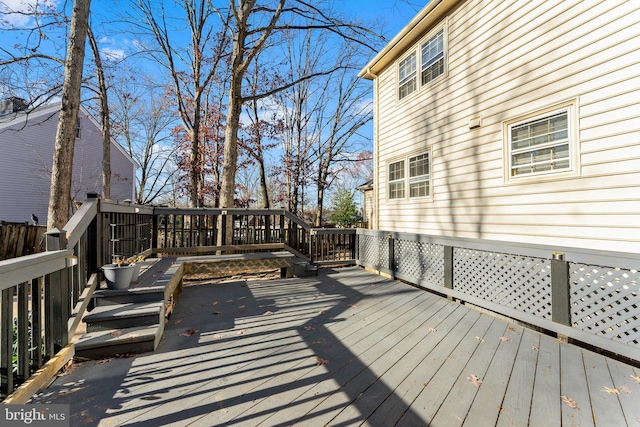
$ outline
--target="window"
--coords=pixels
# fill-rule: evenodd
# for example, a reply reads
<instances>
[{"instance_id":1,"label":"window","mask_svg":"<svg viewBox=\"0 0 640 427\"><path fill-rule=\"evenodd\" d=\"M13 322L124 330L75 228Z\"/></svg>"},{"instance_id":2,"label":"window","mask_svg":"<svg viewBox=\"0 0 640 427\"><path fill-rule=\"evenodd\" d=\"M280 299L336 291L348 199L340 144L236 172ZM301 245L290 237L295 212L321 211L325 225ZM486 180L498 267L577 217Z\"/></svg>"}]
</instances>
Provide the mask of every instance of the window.
<instances>
[{"instance_id":1,"label":"window","mask_svg":"<svg viewBox=\"0 0 640 427\"><path fill-rule=\"evenodd\" d=\"M405 199L405 179L404 181L405 175L405 164L404 160L397 162L389 164L389 199Z\"/></svg>"},{"instance_id":2,"label":"window","mask_svg":"<svg viewBox=\"0 0 640 427\"><path fill-rule=\"evenodd\" d=\"M428 152L409 156L402 160L394 162L389 164L389 200L405 200L407 195L405 188L408 188L408 199L430 197L430 155Z\"/></svg>"},{"instance_id":3,"label":"window","mask_svg":"<svg viewBox=\"0 0 640 427\"><path fill-rule=\"evenodd\" d=\"M445 27L443 26L417 47L406 57L398 62L398 99L401 100L417 90L419 85L423 87L445 73ZM420 75L418 84L418 63L420 66Z\"/></svg>"},{"instance_id":4,"label":"window","mask_svg":"<svg viewBox=\"0 0 640 427\"><path fill-rule=\"evenodd\" d=\"M444 73L444 28L441 28L437 33L421 46L421 82L423 86L437 77Z\"/></svg>"},{"instance_id":5,"label":"window","mask_svg":"<svg viewBox=\"0 0 640 427\"><path fill-rule=\"evenodd\" d=\"M572 169L570 110L568 108L525 121L514 123L508 126L510 178L530 175L568 171Z\"/></svg>"},{"instance_id":6,"label":"window","mask_svg":"<svg viewBox=\"0 0 640 427\"><path fill-rule=\"evenodd\" d=\"M399 63L399 99L402 99L416 90L416 52L414 52Z\"/></svg>"},{"instance_id":7,"label":"window","mask_svg":"<svg viewBox=\"0 0 640 427\"><path fill-rule=\"evenodd\" d=\"M425 197L429 196L429 153L419 155L409 158L409 198L421 197Z\"/></svg>"}]
</instances>

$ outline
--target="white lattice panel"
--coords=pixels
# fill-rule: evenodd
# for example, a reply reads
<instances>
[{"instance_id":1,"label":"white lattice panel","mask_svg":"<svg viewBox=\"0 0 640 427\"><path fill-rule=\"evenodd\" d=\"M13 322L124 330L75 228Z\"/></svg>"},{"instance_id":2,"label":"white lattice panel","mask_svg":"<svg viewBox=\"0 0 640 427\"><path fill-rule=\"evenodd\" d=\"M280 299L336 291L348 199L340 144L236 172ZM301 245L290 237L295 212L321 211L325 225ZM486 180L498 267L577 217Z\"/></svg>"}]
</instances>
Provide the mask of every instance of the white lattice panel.
<instances>
[{"instance_id":1,"label":"white lattice panel","mask_svg":"<svg viewBox=\"0 0 640 427\"><path fill-rule=\"evenodd\" d=\"M359 259L362 264L373 267L380 267L389 269L389 248L388 239L380 236L371 236L361 235L359 238Z\"/></svg>"},{"instance_id":2,"label":"white lattice panel","mask_svg":"<svg viewBox=\"0 0 640 427\"><path fill-rule=\"evenodd\" d=\"M640 346L640 275L638 271L571 263L570 268L571 298L572 320L574 327L630 345Z\"/></svg>"},{"instance_id":3,"label":"white lattice panel","mask_svg":"<svg viewBox=\"0 0 640 427\"><path fill-rule=\"evenodd\" d=\"M547 319L551 319L551 290L550 261L543 259L502 253L460 248L454 248L454 289L485 300Z\"/></svg>"},{"instance_id":4,"label":"white lattice panel","mask_svg":"<svg viewBox=\"0 0 640 427\"><path fill-rule=\"evenodd\" d=\"M425 242L421 242L406 240L396 240L394 248L395 262L394 270L398 272L415 278L418 280L424 280L432 284L439 286L444 286L444 246Z\"/></svg>"}]
</instances>

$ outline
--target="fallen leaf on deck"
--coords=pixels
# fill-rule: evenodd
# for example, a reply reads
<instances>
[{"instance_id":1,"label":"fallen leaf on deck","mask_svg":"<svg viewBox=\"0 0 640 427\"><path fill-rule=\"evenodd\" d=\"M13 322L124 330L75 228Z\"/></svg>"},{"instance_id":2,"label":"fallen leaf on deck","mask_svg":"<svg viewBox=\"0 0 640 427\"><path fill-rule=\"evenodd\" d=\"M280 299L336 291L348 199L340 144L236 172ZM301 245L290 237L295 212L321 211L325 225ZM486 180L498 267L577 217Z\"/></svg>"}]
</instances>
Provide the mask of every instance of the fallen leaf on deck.
<instances>
[{"instance_id":1,"label":"fallen leaf on deck","mask_svg":"<svg viewBox=\"0 0 640 427\"><path fill-rule=\"evenodd\" d=\"M240 305L239 308L241 309L243 309L247 306L243 305Z\"/></svg>"},{"instance_id":2,"label":"fallen leaf on deck","mask_svg":"<svg viewBox=\"0 0 640 427\"><path fill-rule=\"evenodd\" d=\"M118 338L117 337L121 336L121 335L123 331L122 329L118 329L113 331L109 334L114 338Z\"/></svg>"},{"instance_id":3,"label":"fallen leaf on deck","mask_svg":"<svg viewBox=\"0 0 640 427\"><path fill-rule=\"evenodd\" d=\"M263 314L266 315L272 315L275 314L271 311L267 311Z\"/></svg>"},{"instance_id":4,"label":"fallen leaf on deck","mask_svg":"<svg viewBox=\"0 0 640 427\"><path fill-rule=\"evenodd\" d=\"M614 388L610 388L605 386L601 391L606 393L620 395L620 393L618 389Z\"/></svg>"},{"instance_id":5,"label":"fallen leaf on deck","mask_svg":"<svg viewBox=\"0 0 640 427\"><path fill-rule=\"evenodd\" d=\"M175 321L174 324L178 324L182 322L182 319L179 319Z\"/></svg>"},{"instance_id":6,"label":"fallen leaf on deck","mask_svg":"<svg viewBox=\"0 0 640 427\"><path fill-rule=\"evenodd\" d=\"M356 308L357 306L354 304L348 304L348 306L352 308Z\"/></svg>"},{"instance_id":7,"label":"fallen leaf on deck","mask_svg":"<svg viewBox=\"0 0 640 427\"><path fill-rule=\"evenodd\" d=\"M618 388L620 391L628 394L632 394L633 393L631 389L625 384L624 384Z\"/></svg>"},{"instance_id":8,"label":"fallen leaf on deck","mask_svg":"<svg viewBox=\"0 0 640 427\"><path fill-rule=\"evenodd\" d=\"M316 329L314 327L310 326L305 326L303 329L306 331L315 331Z\"/></svg>"},{"instance_id":9,"label":"fallen leaf on deck","mask_svg":"<svg viewBox=\"0 0 640 427\"><path fill-rule=\"evenodd\" d=\"M212 313L214 314L213 315L217 316L218 315L222 314L222 312L216 311Z\"/></svg>"},{"instance_id":10,"label":"fallen leaf on deck","mask_svg":"<svg viewBox=\"0 0 640 427\"><path fill-rule=\"evenodd\" d=\"M428 329L429 332L435 332L438 330L434 329L436 328L430 327Z\"/></svg>"},{"instance_id":11,"label":"fallen leaf on deck","mask_svg":"<svg viewBox=\"0 0 640 427\"><path fill-rule=\"evenodd\" d=\"M185 332L180 334L180 336L191 336L197 332L199 332L198 331L192 328L191 328Z\"/></svg>"},{"instance_id":12,"label":"fallen leaf on deck","mask_svg":"<svg viewBox=\"0 0 640 427\"><path fill-rule=\"evenodd\" d=\"M213 301L212 305L214 305L214 306L218 304L218 301Z\"/></svg>"},{"instance_id":13,"label":"fallen leaf on deck","mask_svg":"<svg viewBox=\"0 0 640 427\"><path fill-rule=\"evenodd\" d=\"M471 377L467 377L468 380L477 387L479 388L481 386L482 382L482 380L474 374L472 374Z\"/></svg>"},{"instance_id":14,"label":"fallen leaf on deck","mask_svg":"<svg viewBox=\"0 0 640 427\"><path fill-rule=\"evenodd\" d=\"M138 334L134 333L129 333L129 337L132 338L137 338L138 336Z\"/></svg>"},{"instance_id":15,"label":"fallen leaf on deck","mask_svg":"<svg viewBox=\"0 0 640 427\"><path fill-rule=\"evenodd\" d=\"M116 358L111 357L109 358L102 359L96 362L96 364L102 364L107 363L115 359Z\"/></svg>"},{"instance_id":16,"label":"fallen leaf on deck","mask_svg":"<svg viewBox=\"0 0 640 427\"><path fill-rule=\"evenodd\" d=\"M566 396L560 396L563 402L569 407L573 409L579 408L578 407L577 402L573 399L570 398Z\"/></svg>"},{"instance_id":17,"label":"fallen leaf on deck","mask_svg":"<svg viewBox=\"0 0 640 427\"><path fill-rule=\"evenodd\" d=\"M475 338L481 342L485 342L485 341L482 337L476 336Z\"/></svg>"},{"instance_id":18,"label":"fallen leaf on deck","mask_svg":"<svg viewBox=\"0 0 640 427\"><path fill-rule=\"evenodd\" d=\"M630 375L630 378L634 381L640 384L640 377L635 375Z\"/></svg>"},{"instance_id":19,"label":"fallen leaf on deck","mask_svg":"<svg viewBox=\"0 0 640 427\"><path fill-rule=\"evenodd\" d=\"M223 337L225 335L220 334L217 334L213 335L214 340L215 339L219 339Z\"/></svg>"},{"instance_id":20,"label":"fallen leaf on deck","mask_svg":"<svg viewBox=\"0 0 640 427\"><path fill-rule=\"evenodd\" d=\"M321 366L329 363L329 360L323 359L319 357L316 357L316 364L317 366Z\"/></svg>"},{"instance_id":21,"label":"fallen leaf on deck","mask_svg":"<svg viewBox=\"0 0 640 427\"><path fill-rule=\"evenodd\" d=\"M320 315L324 315L325 313L324 309L323 311L322 309L319 313Z\"/></svg>"},{"instance_id":22,"label":"fallen leaf on deck","mask_svg":"<svg viewBox=\"0 0 640 427\"><path fill-rule=\"evenodd\" d=\"M515 328L513 327L509 327L508 330L511 331L515 331Z\"/></svg>"},{"instance_id":23,"label":"fallen leaf on deck","mask_svg":"<svg viewBox=\"0 0 640 427\"><path fill-rule=\"evenodd\" d=\"M244 335L246 331L247 330L239 330L237 333L237 335Z\"/></svg>"},{"instance_id":24,"label":"fallen leaf on deck","mask_svg":"<svg viewBox=\"0 0 640 427\"><path fill-rule=\"evenodd\" d=\"M500 336L500 340L503 342L510 341L512 341L512 339L507 337L502 336L501 338Z\"/></svg>"},{"instance_id":25,"label":"fallen leaf on deck","mask_svg":"<svg viewBox=\"0 0 640 427\"><path fill-rule=\"evenodd\" d=\"M532 345L532 350L537 351L539 351L539 347L538 347L534 345Z\"/></svg>"}]
</instances>

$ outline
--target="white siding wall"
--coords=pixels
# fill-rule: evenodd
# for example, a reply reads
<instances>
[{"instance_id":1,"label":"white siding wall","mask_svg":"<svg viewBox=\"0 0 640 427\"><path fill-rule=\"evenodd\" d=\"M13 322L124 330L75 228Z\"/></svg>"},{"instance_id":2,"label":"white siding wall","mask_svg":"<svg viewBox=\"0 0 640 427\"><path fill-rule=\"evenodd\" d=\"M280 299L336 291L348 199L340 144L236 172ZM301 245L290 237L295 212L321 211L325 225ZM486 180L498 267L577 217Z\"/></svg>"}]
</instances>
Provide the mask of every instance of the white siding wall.
<instances>
[{"instance_id":1,"label":"white siding wall","mask_svg":"<svg viewBox=\"0 0 640 427\"><path fill-rule=\"evenodd\" d=\"M24 119L12 125L3 124L0 130L0 220L11 222L28 222L32 213L38 217L40 224L46 224L52 160L58 117L54 110L29 116L28 126L24 126ZM74 177L72 185L72 197L78 200L84 200L88 191L102 192L102 136L96 124L81 110L81 137L76 140L74 152ZM135 173L134 164L112 142L112 200L132 199Z\"/></svg>"},{"instance_id":2,"label":"white siding wall","mask_svg":"<svg viewBox=\"0 0 640 427\"><path fill-rule=\"evenodd\" d=\"M447 16L448 46L447 75L402 100L397 100L396 62L378 75L377 140L378 160L377 191L380 229L632 252L640 253L640 2L612 0L602 1L561 0L537 1L516 1L467 0ZM576 175L508 183L505 178L504 122L568 101L575 102L579 157ZM387 162L427 147L431 147L433 192L431 201L387 201ZM482 127L469 130L469 118L482 115Z\"/></svg>"}]
</instances>

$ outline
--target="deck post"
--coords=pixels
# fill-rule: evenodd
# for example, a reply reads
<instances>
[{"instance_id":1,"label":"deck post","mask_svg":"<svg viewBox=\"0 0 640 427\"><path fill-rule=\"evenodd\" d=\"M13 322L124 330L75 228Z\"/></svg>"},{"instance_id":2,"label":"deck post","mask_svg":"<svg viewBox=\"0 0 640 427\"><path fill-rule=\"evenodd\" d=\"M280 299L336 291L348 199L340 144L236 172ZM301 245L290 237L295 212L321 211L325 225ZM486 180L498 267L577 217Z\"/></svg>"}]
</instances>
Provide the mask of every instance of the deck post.
<instances>
[{"instance_id":1,"label":"deck post","mask_svg":"<svg viewBox=\"0 0 640 427\"><path fill-rule=\"evenodd\" d=\"M551 275L552 297L552 319L554 322L569 326L571 326L570 293L569 267L565 257L565 252L553 252L551 262Z\"/></svg>"},{"instance_id":2,"label":"deck post","mask_svg":"<svg viewBox=\"0 0 640 427\"><path fill-rule=\"evenodd\" d=\"M1 327L0 331L0 397L4 398L13 392L14 386L13 369L12 365L13 343L13 310L14 286L1 290L2 309L0 313L1 318L0 323Z\"/></svg>"},{"instance_id":3,"label":"deck post","mask_svg":"<svg viewBox=\"0 0 640 427\"><path fill-rule=\"evenodd\" d=\"M447 245L443 247L444 253L443 252L444 260L444 287L448 289L453 289L454 281L454 264L453 247ZM449 294L447 299L452 300L452 298Z\"/></svg>"},{"instance_id":4,"label":"deck post","mask_svg":"<svg viewBox=\"0 0 640 427\"><path fill-rule=\"evenodd\" d=\"M393 234L392 235L391 233L387 235L388 239L388 256L389 254L388 262L388 266L392 277L395 278L395 248Z\"/></svg>"},{"instance_id":5,"label":"deck post","mask_svg":"<svg viewBox=\"0 0 640 427\"><path fill-rule=\"evenodd\" d=\"M64 269L50 274L47 277L48 284L45 289L46 301L45 317L47 318L46 324L51 333L49 339L53 343L48 348L53 350L52 356L68 344L68 337L67 324L70 311L69 274L68 269ZM46 233L46 247L47 251L56 251L66 248L66 232L54 228Z\"/></svg>"},{"instance_id":6,"label":"deck post","mask_svg":"<svg viewBox=\"0 0 640 427\"><path fill-rule=\"evenodd\" d=\"M99 268L102 264L101 258L102 254L101 215L99 201L99 194L94 192L87 193L87 200L94 200L98 203L98 207L96 216L87 230L87 277L94 273L97 273Z\"/></svg>"}]
</instances>

